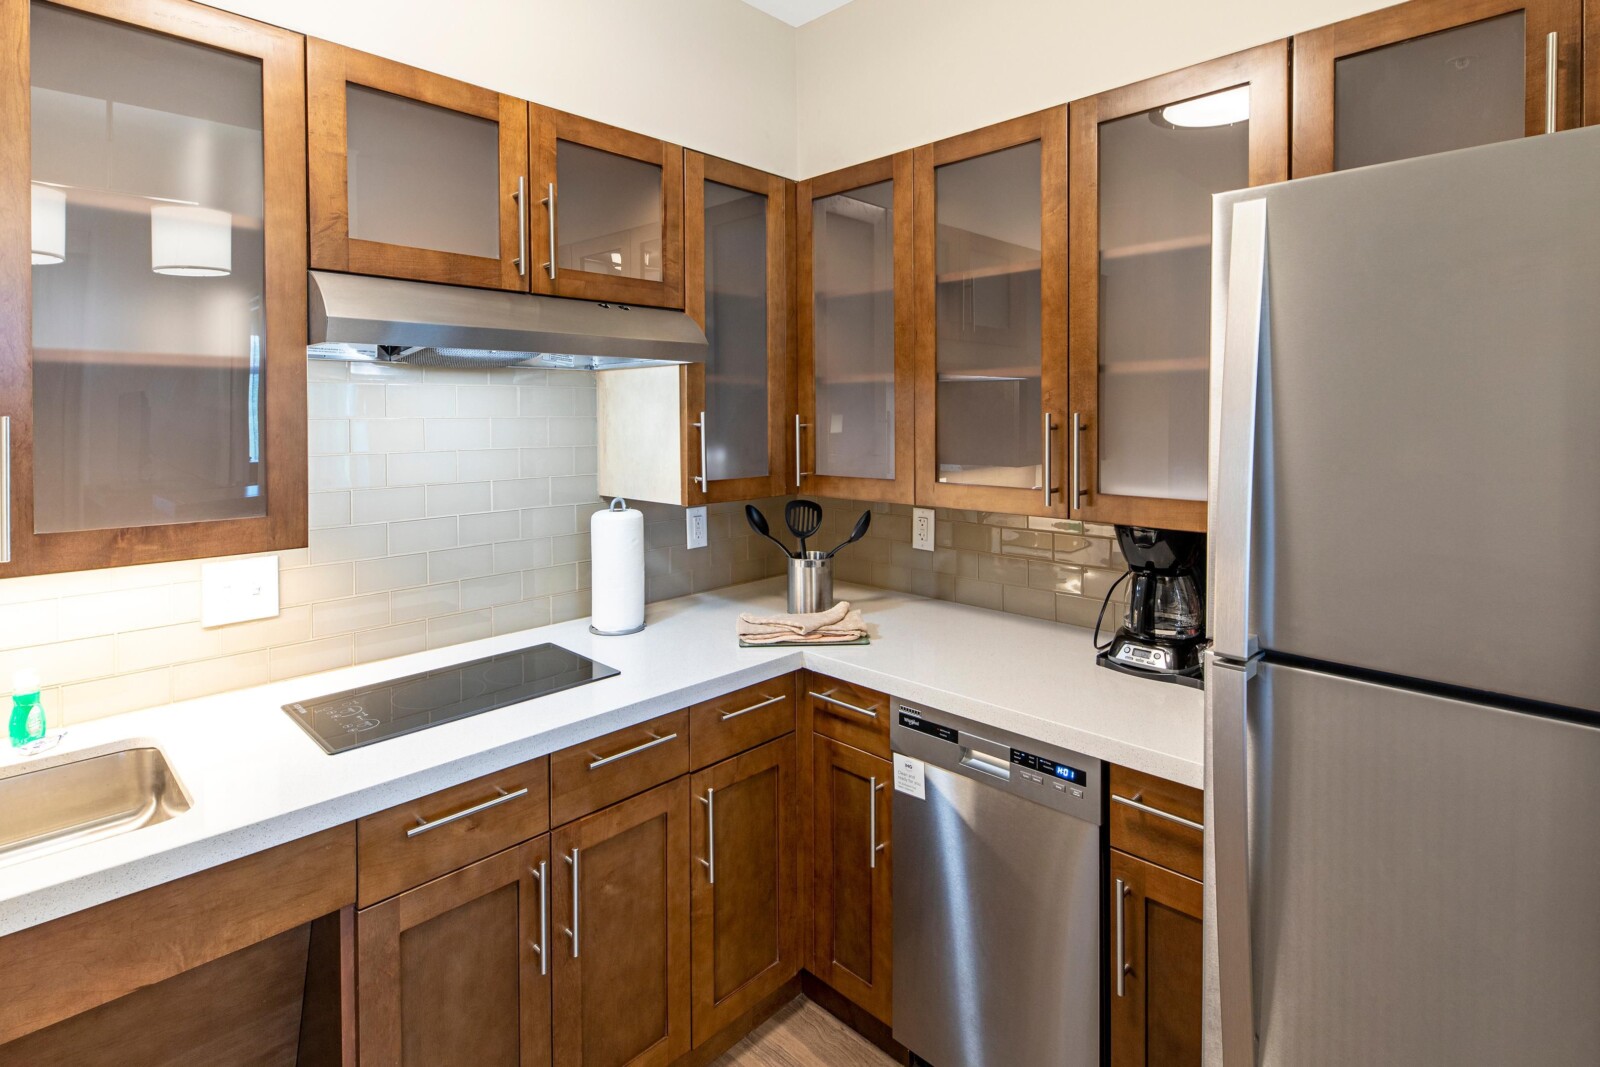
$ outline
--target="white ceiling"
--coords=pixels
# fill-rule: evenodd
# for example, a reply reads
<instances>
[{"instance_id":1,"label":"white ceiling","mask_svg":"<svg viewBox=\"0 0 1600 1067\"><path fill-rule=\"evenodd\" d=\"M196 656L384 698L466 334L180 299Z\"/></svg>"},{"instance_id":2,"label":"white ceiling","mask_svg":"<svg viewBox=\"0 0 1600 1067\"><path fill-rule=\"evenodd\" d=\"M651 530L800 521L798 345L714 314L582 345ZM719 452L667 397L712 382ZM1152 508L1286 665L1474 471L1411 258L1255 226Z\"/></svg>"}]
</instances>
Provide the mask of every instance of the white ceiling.
<instances>
[{"instance_id":1,"label":"white ceiling","mask_svg":"<svg viewBox=\"0 0 1600 1067\"><path fill-rule=\"evenodd\" d=\"M792 26L797 27L816 19L851 1L849 0L743 0L748 4Z\"/></svg>"}]
</instances>

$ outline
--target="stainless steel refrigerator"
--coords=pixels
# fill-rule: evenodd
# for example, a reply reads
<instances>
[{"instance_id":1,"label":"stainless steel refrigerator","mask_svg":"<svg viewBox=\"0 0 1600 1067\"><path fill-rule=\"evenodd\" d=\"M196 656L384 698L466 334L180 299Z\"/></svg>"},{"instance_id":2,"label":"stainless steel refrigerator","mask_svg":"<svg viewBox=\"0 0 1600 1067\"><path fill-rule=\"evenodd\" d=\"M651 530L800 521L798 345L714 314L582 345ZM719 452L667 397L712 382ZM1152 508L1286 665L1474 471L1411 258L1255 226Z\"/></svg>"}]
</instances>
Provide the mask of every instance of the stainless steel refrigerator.
<instances>
[{"instance_id":1,"label":"stainless steel refrigerator","mask_svg":"<svg viewBox=\"0 0 1600 1067\"><path fill-rule=\"evenodd\" d=\"M1350 1065L1595 1067L1600 1061L1600 129L1589 128L1226 194L1215 201L1209 611L1214 644L1206 665L1207 785L1206 1063L1211 1067Z\"/></svg>"}]
</instances>

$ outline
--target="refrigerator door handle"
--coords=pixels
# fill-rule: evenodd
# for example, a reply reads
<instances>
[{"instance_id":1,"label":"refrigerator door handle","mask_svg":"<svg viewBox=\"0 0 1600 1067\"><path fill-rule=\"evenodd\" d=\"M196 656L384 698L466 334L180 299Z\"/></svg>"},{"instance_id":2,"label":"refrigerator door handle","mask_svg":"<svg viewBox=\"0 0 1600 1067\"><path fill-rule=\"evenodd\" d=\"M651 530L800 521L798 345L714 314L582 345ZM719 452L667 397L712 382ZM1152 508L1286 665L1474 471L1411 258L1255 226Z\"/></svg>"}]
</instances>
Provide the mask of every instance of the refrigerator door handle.
<instances>
[{"instance_id":1,"label":"refrigerator door handle","mask_svg":"<svg viewBox=\"0 0 1600 1067\"><path fill-rule=\"evenodd\" d=\"M1219 370L1222 390L1218 435L1216 487L1210 506L1209 524L1214 555L1208 600L1213 651L1224 658L1243 662L1255 652L1250 587L1258 406L1258 379L1267 339L1266 266L1267 203L1262 199L1240 201L1233 206L1231 244L1227 281L1226 313Z\"/></svg>"},{"instance_id":2,"label":"refrigerator door handle","mask_svg":"<svg viewBox=\"0 0 1600 1067\"><path fill-rule=\"evenodd\" d=\"M1204 865L1205 924L1210 932L1204 942L1204 985L1208 1002L1205 1013L1204 1067L1256 1067L1248 836L1249 814L1247 735L1248 683L1256 673L1256 661L1238 665L1222 661L1209 651L1204 654L1206 739Z\"/></svg>"}]
</instances>

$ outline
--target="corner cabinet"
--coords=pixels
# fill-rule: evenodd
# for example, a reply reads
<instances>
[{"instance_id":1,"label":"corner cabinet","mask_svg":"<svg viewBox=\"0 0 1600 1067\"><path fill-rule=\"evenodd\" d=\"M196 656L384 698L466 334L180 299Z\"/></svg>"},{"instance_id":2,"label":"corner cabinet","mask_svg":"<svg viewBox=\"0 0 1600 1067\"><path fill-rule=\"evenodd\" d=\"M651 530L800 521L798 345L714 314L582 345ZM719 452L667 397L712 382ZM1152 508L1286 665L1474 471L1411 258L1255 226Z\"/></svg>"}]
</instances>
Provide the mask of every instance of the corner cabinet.
<instances>
[{"instance_id":1,"label":"corner cabinet","mask_svg":"<svg viewBox=\"0 0 1600 1067\"><path fill-rule=\"evenodd\" d=\"M1070 106L1071 197L1070 210L1070 414L1067 426L1066 486L1074 519L1202 531L1206 520L1210 351L1212 194L1288 178L1288 43L1280 41L1074 102Z\"/></svg>"},{"instance_id":2,"label":"corner cabinet","mask_svg":"<svg viewBox=\"0 0 1600 1067\"><path fill-rule=\"evenodd\" d=\"M916 330L913 249L913 155L908 151L798 183L796 224L798 377L798 403L793 428L796 465L793 489L815 495L909 504L915 497L915 446L914 366Z\"/></svg>"},{"instance_id":3,"label":"corner cabinet","mask_svg":"<svg viewBox=\"0 0 1600 1067\"><path fill-rule=\"evenodd\" d=\"M1294 36L1293 177L1301 177L1572 128L1582 123L1584 14L1581 0L1413 0Z\"/></svg>"},{"instance_id":4,"label":"corner cabinet","mask_svg":"<svg viewBox=\"0 0 1600 1067\"><path fill-rule=\"evenodd\" d=\"M706 331L709 348L704 374L704 403L696 410L693 430L699 453L696 472L708 502L736 501L783 494L787 486L792 381L790 249L793 245L793 182L699 152L685 153L685 212L686 310Z\"/></svg>"},{"instance_id":5,"label":"corner cabinet","mask_svg":"<svg viewBox=\"0 0 1600 1067\"><path fill-rule=\"evenodd\" d=\"M444 283L527 291L529 285L526 255L527 106L522 100L317 39L307 41L308 132L311 264L315 268Z\"/></svg>"},{"instance_id":6,"label":"corner cabinet","mask_svg":"<svg viewBox=\"0 0 1600 1067\"><path fill-rule=\"evenodd\" d=\"M610 302L677 308L684 307L683 218L683 150L677 145L534 104L529 106L532 171L530 249L533 292Z\"/></svg>"},{"instance_id":7,"label":"corner cabinet","mask_svg":"<svg viewBox=\"0 0 1600 1067\"><path fill-rule=\"evenodd\" d=\"M0 347L0 578L299 547L306 543L305 319L305 115L303 39L297 35L182 0L34 2L3 0L0 33L8 57L0 91Z\"/></svg>"},{"instance_id":8,"label":"corner cabinet","mask_svg":"<svg viewBox=\"0 0 1600 1067\"><path fill-rule=\"evenodd\" d=\"M916 500L920 505L1067 517L1068 504L1061 489L1060 444L1067 389L1067 109L1062 106L915 149L914 215L917 463Z\"/></svg>"}]
</instances>

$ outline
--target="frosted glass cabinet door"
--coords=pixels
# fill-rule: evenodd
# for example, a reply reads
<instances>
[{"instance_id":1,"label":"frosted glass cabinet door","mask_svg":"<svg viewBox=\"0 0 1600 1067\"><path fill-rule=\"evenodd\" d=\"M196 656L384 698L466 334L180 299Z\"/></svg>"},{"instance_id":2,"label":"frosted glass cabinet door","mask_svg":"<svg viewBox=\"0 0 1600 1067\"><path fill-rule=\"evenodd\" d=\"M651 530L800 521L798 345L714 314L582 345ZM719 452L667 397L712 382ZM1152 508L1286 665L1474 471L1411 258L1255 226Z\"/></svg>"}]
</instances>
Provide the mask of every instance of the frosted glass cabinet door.
<instances>
[{"instance_id":1,"label":"frosted glass cabinet door","mask_svg":"<svg viewBox=\"0 0 1600 1067\"><path fill-rule=\"evenodd\" d=\"M1211 204L1213 194L1287 177L1287 46L1283 41L1072 103L1071 310L1072 405L1068 433L1078 435L1069 457L1068 491L1082 520L1203 531L1206 519L1211 311Z\"/></svg>"},{"instance_id":2,"label":"frosted glass cabinet door","mask_svg":"<svg viewBox=\"0 0 1600 1067\"><path fill-rule=\"evenodd\" d=\"M453 284L521 290L530 288L527 104L515 98L314 38L307 42L310 130L311 259L314 267Z\"/></svg>"},{"instance_id":3,"label":"frosted glass cabinet door","mask_svg":"<svg viewBox=\"0 0 1600 1067\"><path fill-rule=\"evenodd\" d=\"M1298 177L1457 149L1574 127L1581 123L1582 0L1412 0L1405 3L1295 36L1294 148L1293 175ZM1553 48L1556 65L1546 62Z\"/></svg>"},{"instance_id":4,"label":"frosted glass cabinet door","mask_svg":"<svg viewBox=\"0 0 1600 1067\"><path fill-rule=\"evenodd\" d=\"M918 502L951 507L1065 516L1067 507L1061 488L1060 445L1066 381L1066 230L1066 108L1060 107L927 146L916 151Z\"/></svg>"},{"instance_id":5,"label":"frosted glass cabinet door","mask_svg":"<svg viewBox=\"0 0 1600 1067\"><path fill-rule=\"evenodd\" d=\"M912 155L908 152L800 183L798 218L800 397L793 433L798 466L795 487L811 494L905 503L914 499L914 302L911 241L913 200Z\"/></svg>"},{"instance_id":6,"label":"frosted glass cabinet door","mask_svg":"<svg viewBox=\"0 0 1600 1067\"><path fill-rule=\"evenodd\" d=\"M683 307L683 150L676 145L533 104L531 111L534 223L532 229L535 291L580 298L671 307Z\"/></svg>"},{"instance_id":7,"label":"frosted glass cabinet door","mask_svg":"<svg viewBox=\"0 0 1600 1067\"><path fill-rule=\"evenodd\" d=\"M709 347L704 373L704 454L707 499L712 502L757 498L783 493L786 484L790 367L788 355L788 240L792 184L784 179L700 153L686 152L686 310L706 331Z\"/></svg>"},{"instance_id":8,"label":"frosted glass cabinet door","mask_svg":"<svg viewBox=\"0 0 1600 1067\"><path fill-rule=\"evenodd\" d=\"M8 432L6 541L0 544L0 577L305 545L305 256L303 64L299 37L191 4L157 1L140 6L134 22L108 20L61 3L13 3L0 10L0 38L25 42L26 78L0 88L0 144L31 146L31 174L7 176L0 219L0 292L31 295L31 315L0 315L0 415Z\"/></svg>"}]
</instances>

